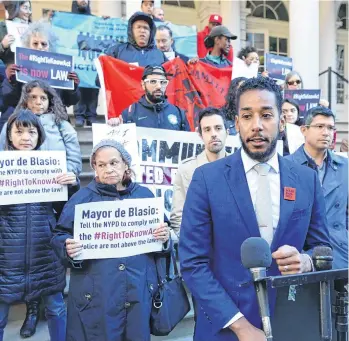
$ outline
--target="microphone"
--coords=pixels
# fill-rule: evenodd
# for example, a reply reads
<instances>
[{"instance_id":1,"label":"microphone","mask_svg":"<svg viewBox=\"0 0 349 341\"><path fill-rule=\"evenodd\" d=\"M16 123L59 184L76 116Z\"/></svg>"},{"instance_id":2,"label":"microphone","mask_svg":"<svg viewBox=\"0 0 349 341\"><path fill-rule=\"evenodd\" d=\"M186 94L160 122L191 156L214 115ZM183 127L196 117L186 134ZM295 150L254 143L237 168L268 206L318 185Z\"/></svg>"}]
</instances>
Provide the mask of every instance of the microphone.
<instances>
[{"instance_id":1,"label":"microphone","mask_svg":"<svg viewBox=\"0 0 349 341\"><path fill-rule=\"evenodd\" d=\"M331 303L331 290L329 281L320 281L320 320L321 336L321 340L326 341L332 341L332 326ZM324 271L332 269L332 260L333 262L332 250L330 247L322 246L318 246L314 248L312 257L315 269L318 271Z\"/></svg>"},{"instance_id":2,"label":"microphone","mask_svg":"<svg viewBox=\"0 0 349 341\"><path fill-rule=\"evenodd\" d=\"M266 278L266 268L270 267L272 260L269 244L263 238L257 237L252 237L247 239L242 243L241 250L241 257L242 263L245 268L249 269L252 275L253 279L259 307L259 311L262 321L263 329L267 339L267 341L271 341L273 340L270 316L267 287L266 281L260 279Z\"/></svg>"}]
</instances>

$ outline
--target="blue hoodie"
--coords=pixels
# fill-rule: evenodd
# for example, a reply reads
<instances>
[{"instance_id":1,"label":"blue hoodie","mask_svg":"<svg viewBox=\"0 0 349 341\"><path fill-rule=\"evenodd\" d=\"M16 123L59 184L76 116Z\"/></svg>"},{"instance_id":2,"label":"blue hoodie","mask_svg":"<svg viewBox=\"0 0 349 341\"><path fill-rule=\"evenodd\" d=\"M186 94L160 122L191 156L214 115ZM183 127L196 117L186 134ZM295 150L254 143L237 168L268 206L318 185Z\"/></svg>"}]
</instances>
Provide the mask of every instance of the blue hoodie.
<instances>
[{"instance_id":1,"label":"blue hoodie","mask_svg":"<svg viewBox=\"0 0 349 341\"><path fill-rule=\"evenodd\" d=\"M183 110L176 106L171 104L165 99L163 102L154 104L148 102L143 95L139 101L132 104L122 112L122 116L124 123L135 123L138 127L156 128L174 130L190 131L190 127L185 114Z\"/></svg>"},{"instance_id":2,"label":"blue hoodie","mask_svg":"<svg viewBox=\"0 0 349 341\"><path fill-rule=\"evenodd\" d=\"M143 12L137 12L130 17L128 24L128 43L118 43L112 46L107 50L106 54L118 59L122 60L128 63L138 63L138 66L144 67L150 65L159 65L163 64L167 60L164 54L159 50L155 47L154 39L156 31L156 27L151 17ZM133 23L139 20L147 21L150 27L150 33L149 40L147 46L143 47L139 47L136 42L133 36L132 27Z\"/></svg>"}]
</instances>

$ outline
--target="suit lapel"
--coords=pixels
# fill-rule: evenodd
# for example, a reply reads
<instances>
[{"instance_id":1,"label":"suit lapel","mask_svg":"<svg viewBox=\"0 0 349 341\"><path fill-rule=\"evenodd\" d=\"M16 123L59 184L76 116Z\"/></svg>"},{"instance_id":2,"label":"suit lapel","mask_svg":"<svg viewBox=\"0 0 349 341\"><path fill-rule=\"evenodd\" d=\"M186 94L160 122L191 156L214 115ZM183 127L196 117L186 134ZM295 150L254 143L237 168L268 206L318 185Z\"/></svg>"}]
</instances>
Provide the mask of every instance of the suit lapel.
<instances>
[{"instance_id":1,"label":"suit lapel","mask_svg":"<svg viewBox=\"0 0 349 341\"><path fill-rule=\"evenodd\" d=\"M233 196L240 212L240 214L244 222L247 229L251 235L251 236L260 237L260 234L257 221L255 212L253 206L247 181L241 157L241 152L237 150L231 157L227 157L226 161L226 165L224 175Z\"/></svg>"},{"instance_id":2,"label":"suit lapel","mask_svg":"<svg viewBox=\"0 0 349 341\"><path fill-rule=\"evenodd\" d=\"M291 170L288 165L283 159L283 158L279 156L280 181L280 208L279 221L278 226L275 233L271 247L272 252L276 250L276 245L279 245L279 240L280 240L288 225L289 220L294 209L295 201L285 200L284 197L284 187L296 188L296 200L299 200L299 197L300 193L297 193L296 184L297 186L297 176Z\"/></svg>"}]
</instances>

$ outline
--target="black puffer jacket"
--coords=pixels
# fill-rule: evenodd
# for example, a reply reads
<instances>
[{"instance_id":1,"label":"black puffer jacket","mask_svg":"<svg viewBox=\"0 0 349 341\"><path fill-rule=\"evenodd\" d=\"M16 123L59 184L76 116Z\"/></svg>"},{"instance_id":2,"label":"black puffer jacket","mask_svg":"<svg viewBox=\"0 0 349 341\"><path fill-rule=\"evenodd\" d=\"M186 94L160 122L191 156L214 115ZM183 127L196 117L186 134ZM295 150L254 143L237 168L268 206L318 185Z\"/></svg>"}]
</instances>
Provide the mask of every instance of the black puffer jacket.
<instances>
[{"instance_id":1,"label":"black puffer jacket","mask_svg":"<svg viewBox=\"0 0 349 341\"><path fill-rule=\"evenodd\" d=\"M51 203L35 203L31 204L3 205L0 206L0 301L9 304L20 301L30 301L41 296L51 295L57 292L63 292L65 285L65 271L63 266L50 245L50 241L52 236L52 231L56 223Z\"/></svg>"}]
</instances>

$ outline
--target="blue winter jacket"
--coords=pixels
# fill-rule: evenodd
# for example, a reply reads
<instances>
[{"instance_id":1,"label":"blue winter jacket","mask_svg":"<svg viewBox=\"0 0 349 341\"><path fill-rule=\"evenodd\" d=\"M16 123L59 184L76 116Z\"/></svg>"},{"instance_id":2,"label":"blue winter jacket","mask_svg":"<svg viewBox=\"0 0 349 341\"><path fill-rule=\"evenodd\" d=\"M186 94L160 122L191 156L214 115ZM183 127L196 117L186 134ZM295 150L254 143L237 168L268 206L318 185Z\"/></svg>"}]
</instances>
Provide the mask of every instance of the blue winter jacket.
<instances>
[{"instance_id":1,"label":"blue winter jacket","mask_svg":"<svg viewBox=\"0 0 349 341\"><path fill-rule=\"evenodd\" d=\"M190 127L185 114L183 110L176 106L169 103L166 98L162 103L153 104L149 103L144 96L139 101L132 104L122 112L122 116L124 123L134 123L140 127L154 128L174 130L190 131Z\"/></svg>"},{"instance_id":2,"label":"blue winter jacket","mask_svg":"<svg viewBox=\"0 0 349 341\"><path fill-rule=\"evenodd\" d=\"M139 341L150 341L150 330L149 325L153 294L157 290L156 268L153 253L143 254L124 258L72 261L67 255L64 241L68 238L73 238L74 218L75 206L84 203L110 201L140 198L150 198L154 197L150 190L137 184L131 183L128 188L122 191L117 191L115 186L101 184L93 180L88 186L79 190L69 201L65 207L55 230L51 243L61 259L72 267L71 271L68 304L67 341L122 341L126 340Z\"/></svg>"},{"instance_id":3,"label":"blue winter jacket","mask_svg":"<svg viewBox=\"0 0 349 341\"><path fill-rule=\"evenodd\" d=\"M0 302L4 302L10 304L21 301L28 301L63 291L65 286L65 270L50 244L52 236L52 231L55 226L56 222L53 210L51 203L31 203L33 204L0 205Z\"/></svg>"},{"instance_id":4,"label":"blue winter jacket","mask_svg":"<svg viewBox=\"0 0 349 341\"><path fill-rule=\"evenodd\" d=\"M140 12L136 12L136 13L132 15L128 22L128 43L118 43L112 46L107 50L106 54L118 59L122 60L128 63L138 63L138 66L144 67L148 65L159 65L163 64L167 60L163 52L156 48L154 39L156 31L156 27L153 21L150 27L150 32L149 41L147 46L142 48L137 45L133 36L132 30L132 26L134 22L138 20L143 20L140 16L144 16L144 13Z\"/></svg>"}]
</instances>

